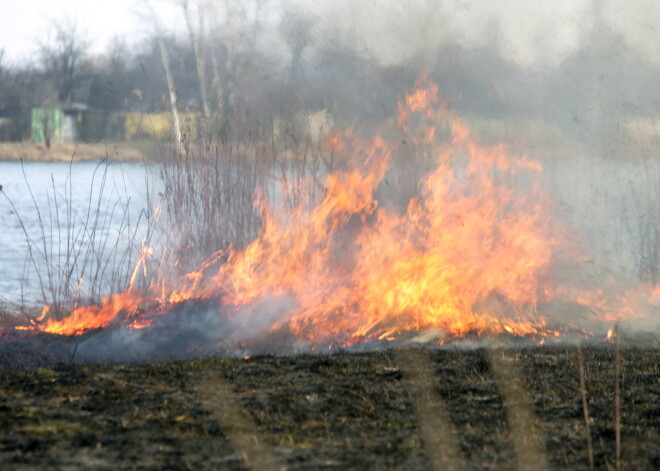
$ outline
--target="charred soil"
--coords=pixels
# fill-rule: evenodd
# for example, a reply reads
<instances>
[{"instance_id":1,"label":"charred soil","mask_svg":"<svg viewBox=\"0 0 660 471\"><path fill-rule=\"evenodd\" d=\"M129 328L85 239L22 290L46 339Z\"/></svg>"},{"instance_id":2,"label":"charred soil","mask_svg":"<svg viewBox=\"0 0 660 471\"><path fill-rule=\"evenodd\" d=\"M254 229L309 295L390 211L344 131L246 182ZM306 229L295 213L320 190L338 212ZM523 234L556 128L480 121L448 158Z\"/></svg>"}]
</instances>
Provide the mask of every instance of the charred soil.
<instances>
[{"instance_id":1,"label":"charred soil","mask_svg":"<svg viewBox=\"0 0 660 471\"><path fill-rule=\"evenodd\" d=\"M620 464L622 469L660 469L660 349L622 348L620 352L608 345L578 350L574 347L539 347L508 349L422 349L360 353L305 354L292 356L262 356L240 359L217 357L179 362L103 365L58 364L27 371L0 370L0 469L397 469L434 469L445 456L428 446L435 442L455 445L446 469L517 469L522 458L516 444L531 437L539 443L540 459L550 469L589 469L589 453L579 370L582 364L595 469L617 469L617 433L620 437ZM516 422L516 406L530 412L527 431ZM517 382L502 381L502 373L519 377ZM522 391L507 391L514 386Z\"/></svg>"}]
</instances>

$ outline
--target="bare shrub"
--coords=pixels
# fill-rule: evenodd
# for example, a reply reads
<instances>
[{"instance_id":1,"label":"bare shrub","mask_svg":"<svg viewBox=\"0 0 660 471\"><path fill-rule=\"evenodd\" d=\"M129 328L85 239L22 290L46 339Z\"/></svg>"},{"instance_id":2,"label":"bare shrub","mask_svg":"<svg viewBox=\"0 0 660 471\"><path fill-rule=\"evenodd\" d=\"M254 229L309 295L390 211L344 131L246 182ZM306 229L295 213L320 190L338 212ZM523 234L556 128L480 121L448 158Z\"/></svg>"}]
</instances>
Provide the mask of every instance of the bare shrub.
<instances>
[{"instance_id":1,"label":"bare shrub","mask_svg":"<svg viewBox=\"0 0 660 471\"><path fill-rule=\"evenodd\" d=\"M57 318L80 304L95 303L110 293L124 291L129 285L136 259L144 242L154 234L155 225L150 197L147 202L147 209L140 212L135 221L130 210L130 199L125 178L121 188L108 188L108 174L109 162L105 160L97 164L90 182L86 204L81 209L75 205L73 198L73 186L81 183L73 181L70 166L68 178L61 188L52 176L46 207L40 206L23 168L23 173L38 221L36 232L27 226L11 199L3 192L18 219L26 239L28 252L24 272L23 290L30 282L30 278L34 276L41 299L29 299L28 302L41 302L49 306L50 314Z\"/></svg>"},{"instance_id":2,"label":"bare shrub","mask_svg":"<svg viewBox=\"0 0 660 471\"><path fill-rule=\"evenodd\" d=\"M256 203L259 198L278 203L278 207L293 209L303 202L309 202L318 192L323 171L324 147L322 143L313 143L308 130L291 124L282 132L275 133L272 128L265 130L246 119L238 119L230 126L216 129L206 141L188 137L180 154L174 149L173 158L166 160L162 168L164 187L163 198L166 210L167 244L174 249L177 266L185 271L197 266L217 251L230 248L242 249L258 235L261 225L261 217Z\"/></svg>"}]
</instances>

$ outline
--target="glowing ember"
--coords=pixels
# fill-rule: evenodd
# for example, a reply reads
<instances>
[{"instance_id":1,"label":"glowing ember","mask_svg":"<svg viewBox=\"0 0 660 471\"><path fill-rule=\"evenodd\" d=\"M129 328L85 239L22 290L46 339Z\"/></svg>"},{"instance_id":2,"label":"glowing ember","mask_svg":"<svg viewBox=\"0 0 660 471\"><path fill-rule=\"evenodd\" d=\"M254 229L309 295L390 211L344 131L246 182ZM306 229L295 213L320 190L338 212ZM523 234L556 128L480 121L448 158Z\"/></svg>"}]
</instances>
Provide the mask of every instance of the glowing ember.
<instances>
[{"instance_id":1,"label":"glowing ember","mask_svg":"<svg viewBox=\"0 0 660 471\"><path fill-rule=\"evenodd\" d=\"M220 310L230 318L244 319L246 325L262 314L259 306L272 300L286 306L268 320L271 331L285 326L300 339L346 345L362 341L394 338L407 331L439 330L446 335L461 336L470 333L505 333L535 337L560 336L560 332L549 327L538 306L558 298L607 313L602 320L615 321L625 315L634 315L631 305L622 294L614 311L607 311L613 300L599 292L579 293L552 285L551 269L558 247L566 243L559 223L551 221L551 200L541 187L542 166L537 162L509 154L503 146L481 146L471 135L470 130L439 103L437 86L418 86L398 107L397 125L408 141L391 141L379 135L367 141L348 133L332 136L330 142L344 166L327 175L323 197L314 205L302 205L291 211L262 199L258 201L263 223L260 236L242 251L228 251L226 263L220 263L221 252L181 280L161 279L145 294L133 288L136 276L146 275L145 259L153 254L153 248L144 246L127 292L109 296L98 306L79 307L63 320L48 319L37 328L50 333L73 334L115 323L136 329L149 326L153 318L144 314L140 306L175 303L193 299L220 298ZM388 200L386 180L391 173L395 180L401 145L412 145L433 160L433 169L419 183L418 191L402 210ZM658 299L658 287L644 288Z\"/></svg>"}]
</instances>

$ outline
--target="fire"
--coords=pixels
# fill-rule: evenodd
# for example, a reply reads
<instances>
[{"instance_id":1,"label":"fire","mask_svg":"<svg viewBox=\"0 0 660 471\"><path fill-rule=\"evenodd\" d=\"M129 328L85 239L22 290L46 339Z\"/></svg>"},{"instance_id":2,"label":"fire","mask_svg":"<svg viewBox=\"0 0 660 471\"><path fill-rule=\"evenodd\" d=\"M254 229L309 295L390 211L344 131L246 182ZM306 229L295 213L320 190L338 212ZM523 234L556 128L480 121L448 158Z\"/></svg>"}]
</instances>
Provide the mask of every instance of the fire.
<instances>
[{"instance_id":1,"label":"fire","mask_svg":"<svg viewBox=\"0 0 660 471\"><path fill-rule=\"evenodd\" d=\"M461 123L443 109L429 107L438 102L436 86L416 89L399 109L398 126L413 131L413 121L420 121L414 138L422 145L429 145L429 138L439 133L438 127L449 129L448 143L436 146L436 169L424 178L419 195L411 200L403 213L380 204L374 196L391 164L397 145L379 136L369 145L354 139L344 140L345 150L367 157L350 170L328 175L325 198L315 208L301 208L285 220L278 219L278 208L263 207L264 227L262 235L243 252L232 253L215 278L215 284L227 290L227 304L235 309L268 296L291 296L296 305L277 325L286 325L301 337L316 342L335 340L349 344L360 340L385 338L405 332L437 327L454 336L474 332L508 332L518 334L540 334L546 325L536 306L549 290L549 270L556 241L549 226L549 200L539 187L541 165L506 153L505 148L480 146ZM526 183L518 188L503 182L519 173Z\"/></svg>"},{"instance_id":2,"label":"fire","mask_svg":"<svg viewBox=\"0 0 660 471\"><path fill-rule=\"evenodd\" d=\"M51 318L39 326L40 330L50 333L59 334L78 334L90 330L107 326L123 317L136 313L141 303L145 301L145 297L134 291L130 290L124 293L115 294L103 299L101 304L97 306L84 306L76 308L66 317L60 320Z\"/></svg>"},{"instance_id":3,"label":"fire","mask_svg":"<svg viewBox=\"0 0 660 471\"><path fill-rule=\"evenodd\" d=\"M608 329L606 336L606 340L612 340L616 335L613 327L610 327L610 329Z\"/></svg>"},{"instance_id":4,"label":"fire","mask_svg":"<svg viewBox=\"0 0 660 471\"><path fill-rule=\"evenodd\" d=\"M71 335L117 322L129 328L146 328L154 317L143 316L141 306L166 305L193 299L218 298L221 311L231 318L244 318L247 326L261 311L254 306L283 299L286 306L269 321L271 330L285 328L313 344L328 342L343 346L367 340L392 339L406 332L435 329L453 337L474 333L505 333L541 337L561 335L540 312L539 305L568 290L552 285L551 269L558 247L567 242L560 224L551 219L552 200L541 187L542 165L523 156L511 155L504 146L482 146L470 131L439 99L437 86L420 83L398 106L396 123L410 145L433 161L433 169L420 181L416 194L401 208L387 194L389 180L396 181L401 162L401 139L390 140L382 134L367 140L348 132L331 136L329 141L343 165L326 176L323 195L316 204L304 204L291 210L261 198L258 202L262 217L261 235L242 251L219 252L184 279L160 279L146 294L133 287L137 276L146 276L146 259L153 254L153 248L144 246L127 292L112 295L97 306L78 307L62 320L48 319L37 325L41 331ZM568 297L578 304L593 306L608 302L603 293L573 293ZM660 299L658 287L652 295Z\"/></svg>"}]
</instances>

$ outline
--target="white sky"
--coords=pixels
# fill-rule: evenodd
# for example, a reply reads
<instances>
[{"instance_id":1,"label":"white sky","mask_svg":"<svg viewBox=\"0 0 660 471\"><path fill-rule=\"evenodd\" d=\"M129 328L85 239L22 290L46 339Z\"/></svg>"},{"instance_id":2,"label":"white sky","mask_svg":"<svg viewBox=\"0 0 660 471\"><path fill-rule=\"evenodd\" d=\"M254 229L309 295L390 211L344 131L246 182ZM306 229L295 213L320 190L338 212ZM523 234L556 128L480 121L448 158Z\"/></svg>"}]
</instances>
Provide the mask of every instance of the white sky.
<instances>
[{"instance_id":1,"label":"white sky","mask_svg":"<svg viewBox=\"0 0 660 471\"><path fill-rule=\"evenodd\" d=\"M397 62L427 42L436 43L449 36L468 47L477 47L490 40L496 30L502 43L504 56L524 66L555 65L577 47L584 33L592 27L591 9L596 2L603 1L603 15L610 27L624 35L626 42L650 61L660 62L660 0L395 0L292 0L293 4L317 16L319 30L328 35L351 35L351 39L387 62ZM45 39L53 20L73 19L92 42L92 52L104 52L113 36L125 36L128 45L150 33L149 21L139 16L141 0L0 0L0 48L5 50L5 61L16 63L33 58L39 41ZM173 0L150 0L157 9L165 29L182 31L184 26L179 6ZM428 10L434 12L426 25L419 25L419 18L426 18ZM271 0L275 7L282 4L282 0ZM356 26L358 35L348 32ZM241 3L249 0L235 0Z\"/></svg>"},{"instance_id":2,"label":"white sky","mask_svg":"<svg viewBox=\"0 0 660 471\"><path fill-rule=\"evenodd\" d=\"M69 20L74 20L79 31L84 32L91 43L91 52L98 53L105 51L114 36L126 37L128 45L149 33L147 21L140 21L140 15L145 9L140 7L140 2L133 0L0 0L0 49L5 51L5 61L16 63L30 60L35 52L40 41L45 41L53 21L63 22ZM158 9L165 27L171 29L177 22L178 10L170 3L156 0L153 4Z\"/></svg>"}]
</instances>

